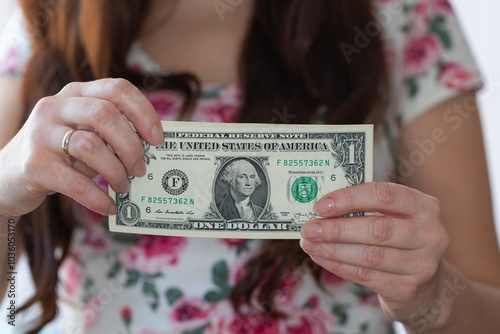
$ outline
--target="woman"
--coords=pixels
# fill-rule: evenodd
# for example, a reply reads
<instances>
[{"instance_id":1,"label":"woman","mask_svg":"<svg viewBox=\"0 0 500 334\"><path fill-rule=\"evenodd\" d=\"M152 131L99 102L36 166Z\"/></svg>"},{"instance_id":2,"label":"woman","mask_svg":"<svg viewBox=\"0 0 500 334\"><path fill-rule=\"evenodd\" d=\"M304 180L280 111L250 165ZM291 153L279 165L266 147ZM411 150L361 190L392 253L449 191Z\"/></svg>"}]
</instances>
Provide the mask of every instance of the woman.
<instances>
[{"instance_id":1,"label":"woman","mask_svg":"<svg viewBox=\"0 0 500 334\"><path fill-rule=\"evenodd\" d=\"M60 319L43 331L114 333L222 333L243 332L382 333L391 331L391 320L402 321L409 333L494 333L500 326L495 311L500 303L500 257L494 231L484 154L474 92L481 85L448 2L435 0L409 1L403 5L395 1L264 1L244 2L86 1L64 1L52 6L23 0L22 4L33 39L31 61L7 69L4 73L22 73L22 80L2 79L2 140L0 213L3 222L16 220L25 245L38 293L24 307L40 302L43 311L31 332L37 332L55 316L57 274L60 270ZM142 145L122 116L132 122L142 137L152 145L160 144L163 136L159 118L216 121L307 123L377 123L375 181L393 181L398 171L401 184L377 182L331 192L315 205L316 212L324 218L311 221L302 230L301 250L296 241L258 241L179 238L110 234L101 216L117 212L113 202L98 186L109 184L116 192L128 190L127 173L138 176L145 174ZM338 218L361 210L375 213L369 217Z\"/></svg>"}]
</instances>

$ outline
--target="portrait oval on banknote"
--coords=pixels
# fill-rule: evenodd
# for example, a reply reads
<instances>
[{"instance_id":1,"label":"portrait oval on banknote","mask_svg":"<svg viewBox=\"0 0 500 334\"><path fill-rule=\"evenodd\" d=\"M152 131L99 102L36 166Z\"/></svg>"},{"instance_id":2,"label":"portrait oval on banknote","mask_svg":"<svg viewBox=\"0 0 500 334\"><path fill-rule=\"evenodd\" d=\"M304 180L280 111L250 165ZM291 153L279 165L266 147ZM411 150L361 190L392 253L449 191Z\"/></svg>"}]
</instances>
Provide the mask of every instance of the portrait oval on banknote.
<instances>
[{"instance_id":1,"label":"portrait oval on banknote","mask_svg":"<svg viewBox=\"0 0 500 334\"><path fill-rule=\"evenodd\" d=\"M258 220L262 215L270 197L268 179L263 167L255 159L238 157L227 160L218 171L215 180L213 190L214 201L220 215L227 220L233 220L238 219L252 222Z\"/></svg>"}]
</instances>

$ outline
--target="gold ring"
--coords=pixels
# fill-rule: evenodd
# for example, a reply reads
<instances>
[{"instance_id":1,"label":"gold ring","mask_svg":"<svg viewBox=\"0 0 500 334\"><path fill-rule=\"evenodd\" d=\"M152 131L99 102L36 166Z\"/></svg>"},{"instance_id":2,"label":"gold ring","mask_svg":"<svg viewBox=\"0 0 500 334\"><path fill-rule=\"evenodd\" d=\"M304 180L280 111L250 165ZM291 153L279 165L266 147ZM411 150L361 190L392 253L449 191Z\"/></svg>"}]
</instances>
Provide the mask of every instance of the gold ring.
<instances>
[{"instance_id":1,"label":"gold ring","mask_svg":"<svg viewBox=\"0 0 500 334\"><path fill-rule=\"evenodd\" d=\"M62 143L62 149L65 154L69 157L71 157L69 154L68 150L68 146L70 139L72 135L76 130L74 129L70 129L69 132L68 130L64 136Z\"/></svg>"}]
</instances>

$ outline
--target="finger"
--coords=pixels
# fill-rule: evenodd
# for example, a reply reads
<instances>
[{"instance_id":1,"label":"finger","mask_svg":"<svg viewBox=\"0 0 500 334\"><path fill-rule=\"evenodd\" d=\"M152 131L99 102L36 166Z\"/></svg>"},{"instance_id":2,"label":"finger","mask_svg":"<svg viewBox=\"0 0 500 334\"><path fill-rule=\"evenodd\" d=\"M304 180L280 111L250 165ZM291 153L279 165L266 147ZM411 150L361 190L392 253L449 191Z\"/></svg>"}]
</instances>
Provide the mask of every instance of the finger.
<instances>
[{"instance_id":1,"label":"finger","mask_svg":"<svg viewBox=\"0 0 500 334\"><path fill-rule=\"evenodd\" d=\"M99 173L94 170L88 166L82 161L78 160L74 158L70 158L68 157L69 162L68 165L73 168L77 171L86 176L90 179L94 179Z\"/></svg>"},{"instance_id":2,"label":"finger","mask_svg":"<svg viewBox=\"0 0 500 334\"><path fill-rule=\"evenodd\" d=\"M422 229L420 224L415 223L412 219L383 216L366 216L362 217L349 217L316 219L312 220L305 224L301 229L301 234L303 238L316 242L331 243L352 243L387 246L403 249L416 249L424 246L425 241L418 237Z\"/></svg>"},{"instance_id":3,"label":"finger","mask_svg":"<svg viewBox=\"0 0 500 334\"><path fill-rule=\"evenodd\" d=\"M117 157L111 152L98 135L89 131L79 130L74 132L68 144L68 151L70 155L76 159L80 160L84 163L91 169L97 171L103 178L107 180L110 185L116 192L123 193L127 192L130 186L125 168Z\"/></svg>"},{"instance_id":4,"label":"finger","mask_svg":"<svg viewBox=\"0 0 500 334\"><path fill-rule=\"evenodd\" d=\"M393 216L406 216L417 215L428 210L434 206L433 198L414 189L393 183L371 182L337 190L326 195L316 203L315 208L316 213L323 217L337 217L357 212L370 212L374 211Z\"/></svg>"},{"instance_id":5,"label":"finger","mask_svg":"<svg viewBox=\"0 0 500 334\"><path fill-rule=\"evenodd\" d=\"M85 83L71 83L64 87L57 96L71 96L92 97L107 100L113 103L120 111L134 126L142 138L152 145L159 146L164 144L163 129L160 121L155 109L140 90L125 79L103 79Z\"/></svg>"},{"instance_id":6,"label":"finger","mask_svg":"<svg viewBox=\"0 0 500 334\"><path fill-rule=\"evenodd\" d=\"M114 104L106 100L91 98L70 98L65 100L61 106L63 110L58 116L60 122L72 127L96 131L112 148L122 162L126 169L131 175L140 176L144 175L146 168L144 160L144 147L139 137Z\"/></svg>"},{"instance_id":7,"label":"finger","mask_svg":"<svg viewBox=\"0 0 500 334\"><path fill-rule=\"evenodd\" d=\"M103 215L111 215L116 213L116 205L112 198L106 194L103 190L87 177L62 162L55 162L51 168L52 174L48 177L40 181L41 186L50 191L61 193L73 199L88 208Z\"/></svg>"},{"instance_id":8,"label":"finger","mask_svg":"<svg viewBox=\"0 0 500 334\"><path fill-rule=\"evenodd\" d=\"M419 263L423 263L420 259L416 260L418 256L416 252L407 250L402 250L388 247L353 244L333 244L317 243L302 239L300 245L305 252L312 256L340 262L356 266L395 274L408 275L416 274L419 269Z\"/></svg>"},{"instance_id":9,"label":"finger","mask_svg":"<svg viewBox=\"0 0 500 334\"><path fill-rule=\"evenodd\" d=\"M401 300L410 299L415 293L415 289L413 285L407 283L407 276L383 272L376 270L352 265L319 257L311 256L312 260L317 264L336 275L344 279L364 286L382 296L385 298L392 300Z\"/></svg>"}]
</instances>

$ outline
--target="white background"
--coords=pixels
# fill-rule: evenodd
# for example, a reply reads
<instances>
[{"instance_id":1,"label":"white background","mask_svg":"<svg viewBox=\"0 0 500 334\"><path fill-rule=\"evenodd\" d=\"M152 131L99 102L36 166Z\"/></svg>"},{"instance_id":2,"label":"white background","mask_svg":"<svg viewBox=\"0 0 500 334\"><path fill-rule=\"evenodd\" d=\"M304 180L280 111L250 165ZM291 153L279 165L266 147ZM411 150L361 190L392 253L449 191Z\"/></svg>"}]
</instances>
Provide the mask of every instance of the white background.
<instances>
[{"instance_id":1,"label":"white background","mask_svg":"<svg viewBox=\"0 0 500 334\"><path fill-rule=\"evenodd\" d=\"M450 0L461 20L462 26L482 73L485 85L479 96L479 100L482 116L492 187L497 229L497 234L500 240L500 148L498 144L500 140L500 37L500 21L498 17L500 13L500 1L484 0ZM14 6L14 0L0 0L0 33L8 19Z\"/></svg>"}]
</instances>

